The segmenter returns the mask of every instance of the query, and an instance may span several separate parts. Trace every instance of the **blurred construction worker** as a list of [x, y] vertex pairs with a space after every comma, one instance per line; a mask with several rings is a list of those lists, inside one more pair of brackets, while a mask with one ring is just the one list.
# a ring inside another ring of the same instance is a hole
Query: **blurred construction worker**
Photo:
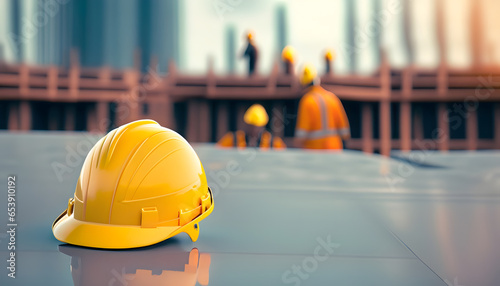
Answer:
[[243, 56], [248, 58], [248, 68], [249, 76], [253, 75], [255, 72], [257, 62], [258, 58], [258, 50], [255, 44], [253, 39], [254, 37], [253, 32], [249, 31], [246, 36], [248, 44]]
[[326, 74], [331, 74], [333, 71], [332, 67], [332, 63], [335, 59], [336, 55], [334, 50], [332, 49], [326, 49], [324, 57], [326, 69]]
[[284, 65], [285, 73], [286, 74], [291, 76], [294, 72], [294, 66], [296, 54], [295, 49], [291, 46], [286, 46], [282, 51], [282, 60]]
[[300, 82], [306, 89], [306, 93], [301, 99], [299, 105], [297, 122], [295, 134], [295, 145], [300, 148], [315, 149], [343, 149], [342, 139], [346, 140], [350, 138], [350, 130], [347, 116], [341, 102], [336, 95], [324, 89], [319, 85], [319, 81], [316, 70], [310, 63], [304, 66], [300, 76]]
[[280, 137], [274, 136], [269, 132], [264, 129], [269, 120], [268, 115], [264, 107], [259, 104], [255, 104], [248, 108], [244, 115], [245, 130], [239, 130], [234, 133], [230, 132], [223, 136], [216, 145], [223, 147], [236, 147], [240, 148], [251, 147], [258, 147], [261, 149], [285, 149], [286, 145]]

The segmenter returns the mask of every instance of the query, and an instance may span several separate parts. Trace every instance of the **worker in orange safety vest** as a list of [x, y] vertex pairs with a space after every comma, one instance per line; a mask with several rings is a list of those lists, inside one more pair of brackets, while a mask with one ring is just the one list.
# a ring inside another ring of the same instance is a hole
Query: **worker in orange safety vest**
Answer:
[[275, 149], [285, 149], [286, 145], [280, 137], [274, 136], [269, 132], [264, 129], [269, 120], [268, 115], [264, 107], [259, 104], [254, 104], [244, 113], [245, 130], [239, 130], [234, 133], [230, 132], [222, 137], [216, 145], [220, 147], [236, 147], [240, 148], [251, 147], [258, 147], [264, 150], [272, 148]]
[[298, 115], [295, 133], [295, 143], [296, 147], [310, 149], [343, 149], [342, 139], [346, 140], [350, 138], [350, 131], [348, 119], [342, 104], [338, 97], [332, 93], [324, 89], [319, 84], [319, 80], [315, 69], [312, 65], [308, 64], [304, 66], [300, 76], [300, 83], [307, 88], [306, 93], [299, 102]]

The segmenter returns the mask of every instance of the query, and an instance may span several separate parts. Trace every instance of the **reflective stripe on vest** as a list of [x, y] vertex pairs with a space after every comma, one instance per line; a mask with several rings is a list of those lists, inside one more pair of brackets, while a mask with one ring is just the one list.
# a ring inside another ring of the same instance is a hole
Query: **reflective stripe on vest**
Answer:
[[309, 131], [301, 129], [297, 129], [295, 135], [300, 138], [304, 138], [305, 137], [311, 139], [320, 139], [325, 138], [330, 136], [345, 135], [349, 134], [349, 129], [347, 128], [338, 129], [334, 128], [329, 128], [325, 130]]
[[324, 133], [325, 132], [329, 131], [327, 114], [327, 109], [326, 104], [323, 98], [320, 94], [314, 93], [316, 101], [320, 109], [321, 118], [322, 126], [321, 124], [321, 129]]

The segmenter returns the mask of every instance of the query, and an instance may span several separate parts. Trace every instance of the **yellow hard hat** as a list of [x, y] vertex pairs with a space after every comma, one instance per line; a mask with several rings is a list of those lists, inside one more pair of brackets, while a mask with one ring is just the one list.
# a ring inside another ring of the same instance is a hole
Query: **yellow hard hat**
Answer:
[[248, 31], [246, 37], [247, 35], [247, 39], [249, 40], [253, 40], [254, 36], [254, 35], [253, 31]]
[[174, 131], [163, 127], [151, 120], [140, 120], [122, 126], [111, 131], [96, 143], [85, 159], [73, 198], [69, 200], [67, 208], [53, 223], [52, 228], [55, 237], [62, 242], [88, 247], [117, 249], [140, 247], [154, 244], [183, 232], [187, 233], [193, 241], [197, 240], [199, 233], [199, 222], [208, 216], [213, 210], [213, 194], [208, 186], [204, 169], [196, 153], [185, 139]]
[[325, 58], [330, 61], [335, 60], [336, 56], [336, 54], [334, 50], [332, 49], [327, 49], [325, 53]]
[[258, 104], [255, 104], [250, 107], [247, 110], [244, 115], [244, 122], [250, 125], [252, 125], [260, 127], [265, 126], [268, 122], [269, 118], [267, 113], [265, 109], [262, 105]]
[[305, 64], [300, 75], [300, 83], [304, 86], [306, 86], [312, 83], [317, 76], [317, 72], [313, 65], [311, 64]]
[[296, 53], [295, 50], [292, 46], [287, 46], [283, 49], [282, 54], [282, 59], [283, 61], [287, 61], [293, 63], [294, 63]]

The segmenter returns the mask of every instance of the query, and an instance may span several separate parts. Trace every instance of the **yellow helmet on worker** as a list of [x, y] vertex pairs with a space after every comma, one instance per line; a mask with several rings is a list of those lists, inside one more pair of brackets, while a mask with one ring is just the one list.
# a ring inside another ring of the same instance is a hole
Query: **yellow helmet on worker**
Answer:
[[312, 64], [308, 63], [304, 65], [300, 74], [299, 79], [302, 86], [307, 86], [311, 84], [316, 80], [317, 76], [317, 72], [315, 68]]
[[261, 127], [266, 125], [268, 122], [269, 118], [267, 113], [265, 109], [262, 105], [258, 104], [255, 104], [250, 107], [247, 110], [244, 115], [244, 122], [250, 125]]
[[85, 159], [76, 187], [74, 197], [69, 200], [66, 210], [53, 222], [52, 229], [55, 237], [62, 242], [88, 247], [118, 249], [140, 247], [154, 244], [183, 232], [187, 233], [193, 241], [197, 240], [199, 233], [199, 222], [208, 216], [213, 210], [213, 194], [208, 186], [204, 169], [195, 151], [183, 137], [151, 120], [140, 120], [122, 126], [111, 131], [96, 143]]
[[331, 49], [327, 49], [325, 52], [325, 59], [327, 59], [329, 61], [335, 60], [336, 56], [336, 54], [335, 50]]
[[249, 41], [253, 40], [254, 36], [254, 32], [252, 31], [248, 31], [246, 35], [247, 40]]
[[288, 45], [283, 48], [281, 56], [282, 56], [282, 60], [285, 61], [292, 63], [296, 62], [295, 61], [296, 56], [296, 52], [294, 48], [292, 46]]

